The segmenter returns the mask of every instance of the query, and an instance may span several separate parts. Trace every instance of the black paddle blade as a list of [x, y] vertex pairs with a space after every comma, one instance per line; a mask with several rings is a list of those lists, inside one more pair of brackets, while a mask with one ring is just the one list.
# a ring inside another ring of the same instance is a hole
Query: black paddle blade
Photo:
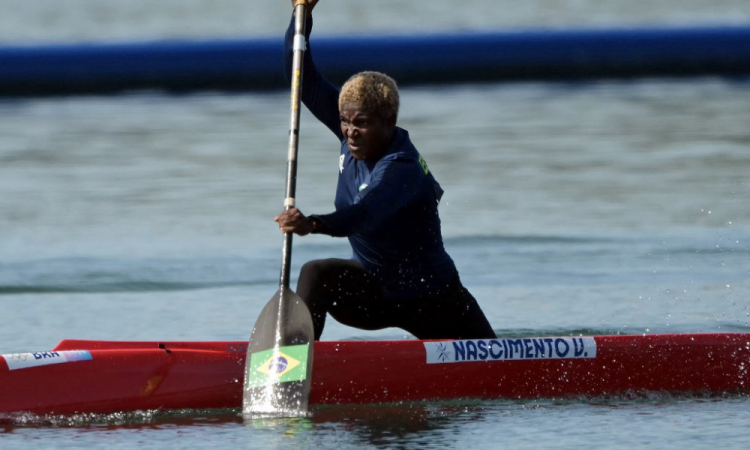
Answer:
[[267, 304], [262, 311], [256, 322], [252, 332], [246, 358], [243, 406], [243, 415], [252, 416], [296, 417], [306, 415], [308, 406], [313, 358], [314, 335], [312, 319], [309, 310], [301, 298], [288, 288], [281, 288]]

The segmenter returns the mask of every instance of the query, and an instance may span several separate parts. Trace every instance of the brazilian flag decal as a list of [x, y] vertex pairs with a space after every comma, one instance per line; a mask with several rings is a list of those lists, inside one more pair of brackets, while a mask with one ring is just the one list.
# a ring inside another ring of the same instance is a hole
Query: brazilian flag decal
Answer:
[[429, 174], [429, 169], [426, 162], [420, 154], [418, 160], [423, 169], [423, 170], [426, 175]]
[[270, 384], [297, 381], [301, 381], [305, 379], [307, 374], [307, 362], [308, 348], [309, 344], [286, 346], [271, 349], [251, 354], [251, 362], [249, 374], [248, 387], [258, 387]]

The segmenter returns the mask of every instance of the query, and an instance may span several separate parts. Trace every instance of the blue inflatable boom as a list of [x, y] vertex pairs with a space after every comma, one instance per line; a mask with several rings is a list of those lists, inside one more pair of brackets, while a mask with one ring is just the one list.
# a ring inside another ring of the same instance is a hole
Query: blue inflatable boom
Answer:
[[[388, 73], [401, 84], [482, 82], [509, 80], [573, 80], [577, 79], [715, 75], [732, 76], [750, 74], [750, 26], [725, 27], [594, 30], [571, 30], [365, 37], [316, 37], [311, 47], [317, 64], [328, 78], [337, 83], [362, 70], [375, 70]], [[282, 43], [280, 39], [205, 41], [177, 41], [107, 44], [52, 45], [37, 47], [0, 47], [0, 96], [18, 96], [115, 93], [130, 90], [153, 89], [177, 92], [201, 90], [258, 90], [287, 88], [282, 71]]]

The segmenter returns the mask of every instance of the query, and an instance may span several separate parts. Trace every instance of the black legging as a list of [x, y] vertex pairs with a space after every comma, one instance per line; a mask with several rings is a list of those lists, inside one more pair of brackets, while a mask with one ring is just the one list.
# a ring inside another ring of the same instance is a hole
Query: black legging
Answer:
[[307, 304], [312, 315], [316, 340], [320, 340], [328, 313], [341, 324], [367, 330], [375, 330], [390, 327], [397, 327], [405, 330], [419, 339], [488, 339], [497, 337], [474, 297], [463, 287], [457, 274], [454, 279], [447, 282], [445, 287], [428, 296], [396, 302], [385, 298], [376, 282], [356, 260], [326, 259], [307, 262], [301, 269], [296, 292]]

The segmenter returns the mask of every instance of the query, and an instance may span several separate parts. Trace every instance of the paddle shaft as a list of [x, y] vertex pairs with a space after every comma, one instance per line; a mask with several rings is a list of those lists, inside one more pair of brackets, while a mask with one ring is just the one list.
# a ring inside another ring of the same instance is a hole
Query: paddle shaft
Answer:
[[[295, 5], [295, 27], [291, 81], [291, 97], [290, 122], [286, 192], [283, 209], [288, 210], [295, 207], [296, 179], [297, 175], [297, 160], [299, 133], [301, 85], [305, 47], [305, 20], [307, 4], [307, 0], [296, 0]], [[286, 232], [283, 239], [282, 260], [280, 279], [280, 288], [289, 288], [289, 286], [293, 232]]]
[[[311, 315], [304, 301], [289, 288], [292, 241], [292, 233], [285, 233], [283, 239], [282, 262], [279, 290], [264, 307], [253, 328], [246, 354], [243, 396], [243, 414], [249, 417], [260, 415], [295, 417], [307, 414], [312, 372], [314, 331]], [[300, 109], [301, 82], [305, 47], [305, 25], [307, 0], [296, 0], [294, 4], [295, 13], [291, 95], [291, 105], [286, 192], [284, 207], [287, 211], [295, 206], [295, 199]]]

